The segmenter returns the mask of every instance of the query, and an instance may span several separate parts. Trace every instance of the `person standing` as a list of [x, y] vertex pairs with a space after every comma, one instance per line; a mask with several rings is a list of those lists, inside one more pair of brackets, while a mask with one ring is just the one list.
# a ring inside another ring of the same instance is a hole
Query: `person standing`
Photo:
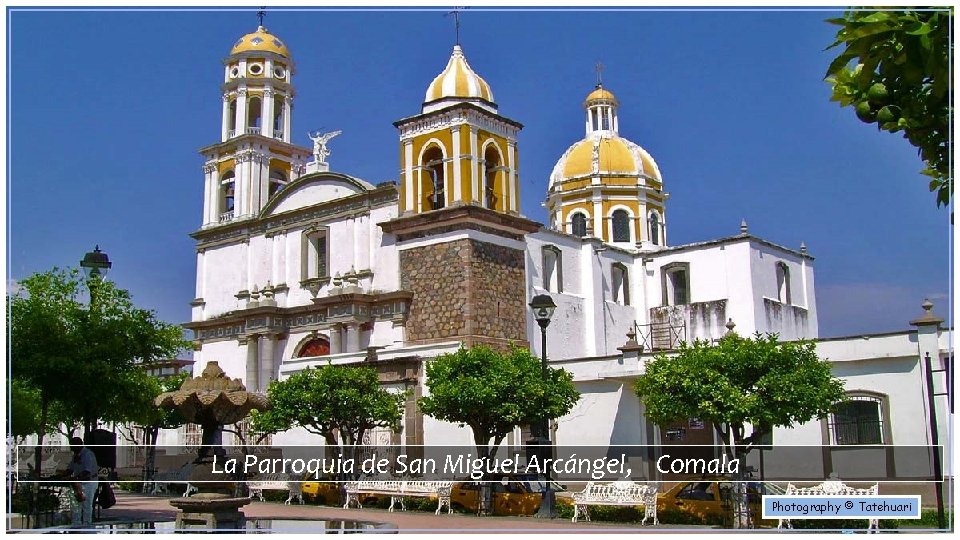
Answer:
[[98, 468], [96, 457], [91, 449], [85, 447], [82, 439], [78, 437], [71, 437], [70, 446], [74, 456], [69, 467], [71, 478], [78, 481], [80, 489], [73, 491], [75, 495], [72, 506], [72, 526], [88, 526], [93, 524], [93, 508], [98, 476]]

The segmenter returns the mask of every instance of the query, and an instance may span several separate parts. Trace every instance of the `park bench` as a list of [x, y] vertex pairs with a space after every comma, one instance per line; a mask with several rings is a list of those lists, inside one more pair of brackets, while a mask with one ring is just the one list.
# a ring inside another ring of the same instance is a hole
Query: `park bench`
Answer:
[[291, 504], [293, 499], [297, 499], [300, 504], [304, 504], [302, 493], [303, 487], [303, 482], [299, 480], [297, 476], [283, 473], [271, 473], [257, 476], [247, 481], [247, 486], [251, 497], [256, 497], [264, 501], [263, 490], [275, 490], [286, 491], [288, 496], [284, 504]]
[[[839, 496], [860, 496], [877, 495], [879, 484], [875, 484], [867, 488], [854, 488], [846, 485], [831, 475], [831, 479], [817, 485], [809, 487], [798, 487], [789, 483], [783, 497], [795, 495], [822, 496], [826, 497]], [[792, 518], [790, 519], [780, 519], [778, 525], [778, 529], [786, 528], [792, 529], [791, 519], [800, 519], [798, 518]], [[878, 519], [868, 519], [868, 532], [876, 532], [878, 529]]]
[[643, 506], [645, 514], [641, 524], [645, 524], [648, 519], [652, 518], [653, 524], [658, 525], [657, 510], [657, 486], [649, 484], [638, 484], [631, 481], [618, 481], [610, 483], [603, 483], [589, 482], [583, 491], [572, 494], [574, 502], [574, 513], [572, 521], [576, 523], [582, 514], [586, 521], [590, 521], [589, 506]]
[[175, 485], [186, 485], [185, 490], [182, 496], [187, 498], [191, 493], [199, 491], [197, 487], [192, 485], [189, 480], [193, 469], [193, 463], [188, 463], [179, 468], [169, 471], [164, 471], [156, 473], [153, 478], [153, 487], [150, 494], [155, 495], [161, 492], [170, 493]]
[[360, 501], [361, 494], [368, 495], [391, 496], [391, 502], [388, 510], [392, 512], [397, 501], [399, 501], [401, 508], [405, 510], [404, 497], [437, 498], [439, 504], [434, 514], [439, 515], [443, 506], [446, 505], [448, 509], [448, 514], [453, 513], [450, 504], [450, 497], [453, 483], [448, 481], [404, 481], [363, 481], [351, 482], [346, 484], [347, 501], [343, 508], [348, 508], [354, 502], [358, 508], [362, 508]]

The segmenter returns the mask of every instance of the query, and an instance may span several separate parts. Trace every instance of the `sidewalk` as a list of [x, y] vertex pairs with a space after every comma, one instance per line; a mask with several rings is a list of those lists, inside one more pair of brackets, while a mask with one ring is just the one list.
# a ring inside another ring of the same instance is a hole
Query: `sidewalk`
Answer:
[[[691, 529], [695, 527], [674, 525], [643, 526], [632, 524], [582, 522], [572, 523], [570, 519], [543, 520], [531, 517], [477, 516], [456, 513], [436, 515], [425, 512], [388, 511], [374, 508], [354, 509], [309, 505], [287, 505], [277, 502], [258, 502], [247, 504], [242, 509], [248, 519], [263, 518], [292, 519], [327, 519], [384, 522], [394, 525], [399, 532], [588, 532], [596, 533], [660, 532], [667, 530]], [[117, 492], [117, 505], [101, 512], [101, 520], [173, 521], [177, 512], [169, 503], [169, 497], [155, 496]]]

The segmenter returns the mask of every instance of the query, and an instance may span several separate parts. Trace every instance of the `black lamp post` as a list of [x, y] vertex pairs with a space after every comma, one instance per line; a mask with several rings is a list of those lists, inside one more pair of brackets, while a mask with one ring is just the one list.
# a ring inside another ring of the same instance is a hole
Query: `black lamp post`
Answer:
[[90, 295], [90, 303], [92, 308], [95, 301], [95, 291], [97, 287], [95, 280], [99, 280], [105, 277], [107, 272], [112, 266], [108, 256], [99, 249], [99, 245], [96, 245], [94, 251], [86, 253], [80, 264], [88, 278], [87, 283]]
[[102, 252], [96, 244], [94, 251], [86, 253], [79, 265], [83, 268], [89, 279], [104, 277], [112, 265], [106, 253]]
[[[548, 376], [546, 329], [557, 306], [549, 295], [542, 294], [534, 297], [529, 305], [533, 311], [534, 317], [541, 329], [542, 342], [541, 351], [542, 376], [545, 382]], [[552, 457], [553, 452], [549, 428], [549, 418], [543, 418], [536, 427], [532, 440], [528, 442], [531, 448], [536, 450], [542, 464], [544, 459]], [[555, 508], [555, 497], [552, 487], [552, 480], [549, 467], [545, 472], [545, 484], [540, 507], [535, 517], [540, 518], [553, 518], [558, 517]]]

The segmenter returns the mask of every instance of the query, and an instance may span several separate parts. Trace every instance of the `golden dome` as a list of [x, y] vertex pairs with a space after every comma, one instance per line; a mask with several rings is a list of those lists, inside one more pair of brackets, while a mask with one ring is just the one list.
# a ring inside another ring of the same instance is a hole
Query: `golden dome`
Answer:
[[238, 40], [230, 51], [231, 55], [247, 52], [272, 52], [287, 58], [291, 57], [288, 49], [284, 42], [277, 37], [269, 33], [263, 26], [259, 26], [257, 31], [245, 35]]
[[478, 99], [492, 103], [494, 99], [490, 87], [468, 64], [460, 46], [456, 44], [446, 67], [430, 84], [425, 95], [425, 103], [447, 98], [472, 99]]
[[661, 179], [657, 165], [650, 155], [644, 149], [628, 140], [615, 135], [601, 134], [593, 134], [569, 147], [556, 164], [550, 178], [550, 189], [555, 183], [574, 178], [599, 175], [648, 176], [660, 183]]
[[615, 96], [610, 91], [605, 89], [598, 85], [596, 89], [591, 92], [585, 99], [585, 106], [595, 101], [610, 101], [617, 103]]

